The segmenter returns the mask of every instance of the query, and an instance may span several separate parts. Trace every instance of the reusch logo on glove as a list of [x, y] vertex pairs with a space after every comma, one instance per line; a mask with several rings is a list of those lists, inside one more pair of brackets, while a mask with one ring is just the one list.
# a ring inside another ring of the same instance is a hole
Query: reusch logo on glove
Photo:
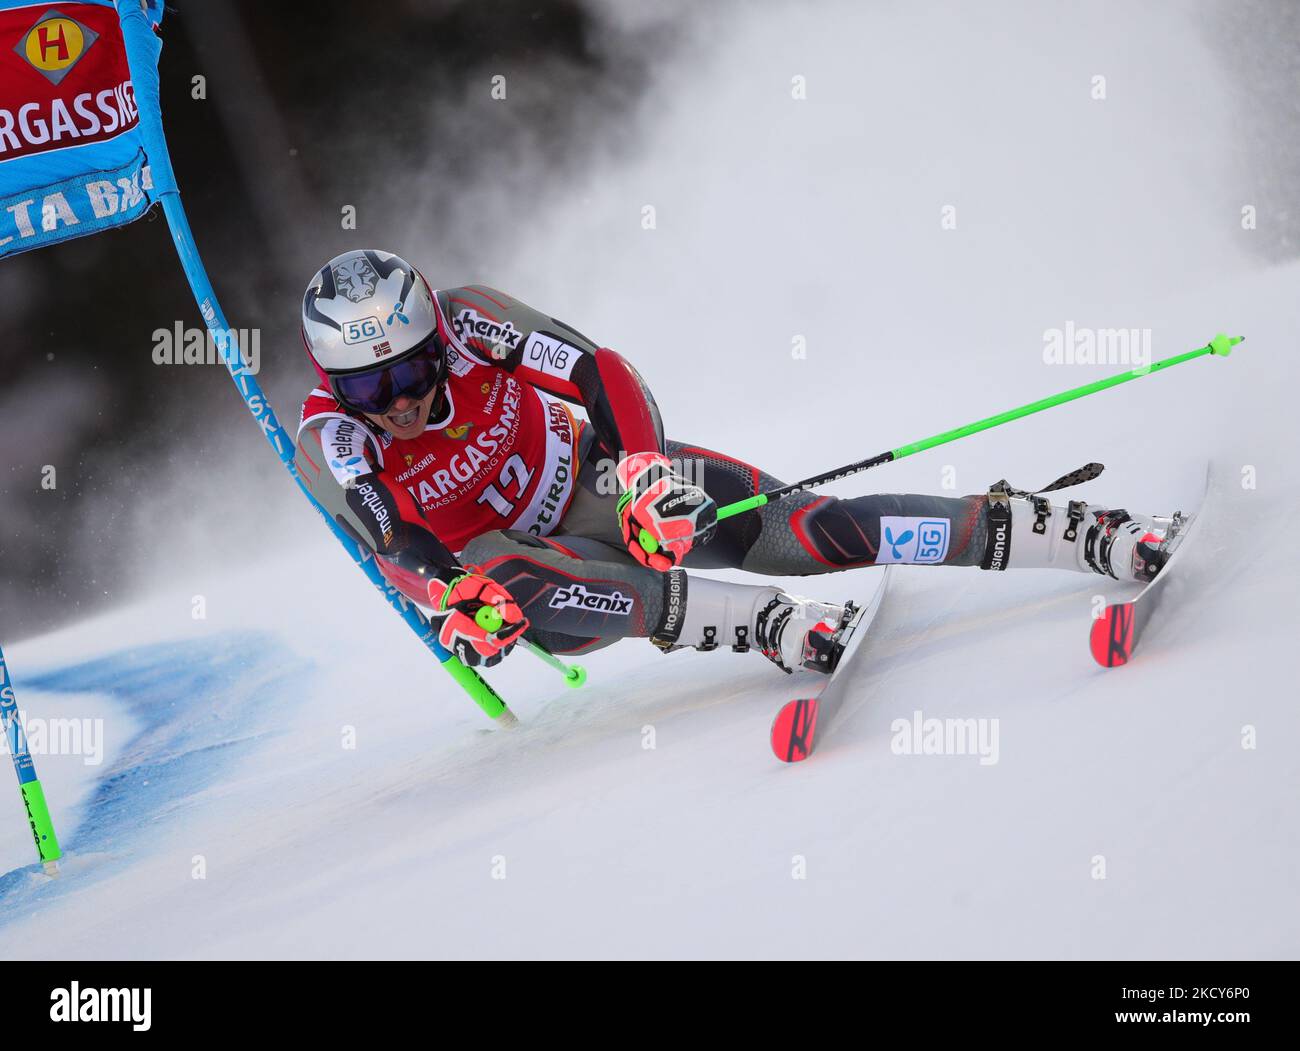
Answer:
[[602, 593], [588, 591], [581, 583], [559, 587], [548, 604], [553, 608], [566, 608], [573, 607], [585, 610], [592, 610], [626, 616], [631, 612], [632, 598], [623, 596], [620, 592]]
[[668, 514], [675, 508], [682, 504], [687, 503], [699, 504], [699, 494], [690, 492], [685, 492], [677, 495], [669, 499], [658, 504], [657, 507], [661, 514]]

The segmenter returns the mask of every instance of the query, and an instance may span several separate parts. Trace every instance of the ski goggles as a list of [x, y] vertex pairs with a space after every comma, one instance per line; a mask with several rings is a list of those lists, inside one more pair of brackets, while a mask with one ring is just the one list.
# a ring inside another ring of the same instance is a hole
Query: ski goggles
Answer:
[[332, 392], [341, 404], [356, 411], [379, 416], [386, 415], [398, 399], [404, 396], [418, 401], [446, 380], [448, 367], [445, 348], [435, 332], [404, 358], [392, 364], [362, 372], [330, 376]]

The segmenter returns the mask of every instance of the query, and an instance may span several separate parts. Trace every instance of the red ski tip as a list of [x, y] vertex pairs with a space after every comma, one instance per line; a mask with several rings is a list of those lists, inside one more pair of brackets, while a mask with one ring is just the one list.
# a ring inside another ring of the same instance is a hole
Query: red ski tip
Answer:
[[784, 762], [790, 763], [802, 761], [808, 757], [813, 748], [819, 704], [818, 699], [798, 699], [786, 703], [779, 711], [773, 723], [771, 733], [771, 746], [776, 757]]
[[1108, 606], [1101, 617], [1094, 621], [1090, 633], [1090, 649], [1095, 660], [1104, 668], [1126, 665], [1130, 657], [1133, 643], [1135, 611], [1132, 601]]

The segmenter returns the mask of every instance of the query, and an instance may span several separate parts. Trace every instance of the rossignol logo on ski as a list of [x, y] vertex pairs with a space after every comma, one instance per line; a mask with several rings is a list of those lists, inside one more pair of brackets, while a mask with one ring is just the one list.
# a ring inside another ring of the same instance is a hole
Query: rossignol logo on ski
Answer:
[[625, 616], [631, 613], [632, 599], [615, 590], [609, 593], [589, 591], [581, 584], [577, 583], [559, 587], [549, 602], [551, 608], [575, 608], [609, 613]]

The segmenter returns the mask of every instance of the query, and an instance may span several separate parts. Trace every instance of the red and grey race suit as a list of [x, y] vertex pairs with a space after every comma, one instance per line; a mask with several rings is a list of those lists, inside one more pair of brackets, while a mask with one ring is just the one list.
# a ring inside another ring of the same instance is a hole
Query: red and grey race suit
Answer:
[[848, 499], [805, 493], [721, 521], [715, 533], [666, 574], [637, 564], [625, 548], [617, 519], [615, 465], [624, 454], [659, 450], [674, 460], [679, 472], [723, 505], [784, 484], [746, 462], [696, 445], [664, 439], [658, 408], [637, 371], [615, 351], [600, 347], [567, 325], [487, 286], [471, 286], [435, 292], [450, 361], [446, 396], [437, 400], [421, 437], [399, 440], [343, 407], [323, 387], [312, 391], [304, 403], [297, 448], [297, 467], [314, 496], [350, 533], [375, 551], [384, 576], [413, 600], [427, 605], [427, 580], [434, 574], [448, 581], [467, 565], [477, 566], [508, 589], [531, 622], [529, 637], [554, 652], [575, 652], [631, 636], [651, 637], [662, 646], [675, 645], [689, 591], [686, 569], [731, 567], [769, 575], [817, 574], [888, 562], [977, 565], [986, 554], [988, 500], [981, 496], [874, 495]]

